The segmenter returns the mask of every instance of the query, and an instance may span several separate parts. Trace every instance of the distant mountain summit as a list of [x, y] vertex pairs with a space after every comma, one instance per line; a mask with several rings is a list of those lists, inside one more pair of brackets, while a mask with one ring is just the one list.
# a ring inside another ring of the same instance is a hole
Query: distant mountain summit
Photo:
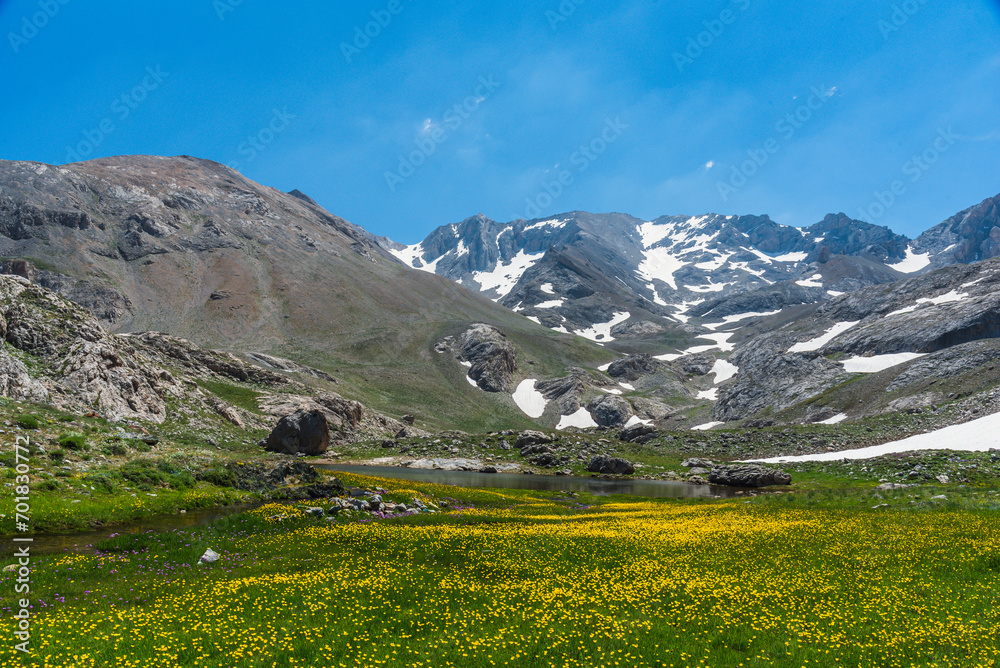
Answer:
[[410, 246], [386, 243], [385, 248], [409, 266], [453, 279], [557, 331], [573, 332], [597, 341], [609, 341], [615, 336], [610, 330], [630, 319], [652, 317], [655, 323], [685, 323], [701, 304], [778, 285], [783, 286], [781, 296], [770, 301], [769, 310], [799, 303], [814, 302], [867, 285], [891, 281], [930, 265], [914, 255], [908, 238], [878, 226], [832, 214], [809, 228], [797, 228], [778, 224], [767, 216], [665, 216], [649, 222], [624, 214], [593, 214], [577, 211], [539, 220], [498, 223], [481, 214], [435, 230], [421, 243]]

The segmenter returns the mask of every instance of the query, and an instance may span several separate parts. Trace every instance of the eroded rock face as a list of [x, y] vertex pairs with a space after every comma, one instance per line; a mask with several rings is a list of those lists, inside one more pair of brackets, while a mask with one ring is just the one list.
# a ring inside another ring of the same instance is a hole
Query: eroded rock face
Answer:
[[283, 417], [300, 410], [310, 411], [315, 410], [323, 413], [331, 431], [331, 437], [333, 441], [350, 443], [366, 440], [430, 436], [427, 432], [374, 411], [355, 401], [347, 399], [333, 392], [325, 392], [314, 397], [291, 394], [283, 394], [264, 395], [258, 399], [258, 404], [262, 411], [276, 417]]
[[714, 484], [739, 487], [750, 487], [755, 488], [778, 485], [790, 485], [792, 480], [791, 475], [779, 470], [752, 464], [745, 465], [719, 466], [712, 469], [709, 475], [709, 483]]
[[318, 410], [299, 410], [282, 418], [266, 440], [265, 447], [268, 451], [284, 454], [314, 456], [326, 452], [330, 441], [330, 433], [328, 424], [324, 413]]
[[610, 395], [604, 395], [593, 400], [587, 405], [587, 409], [599, 425], [614, 428], [622, 428], [634, 414], [631, 404], [621, 397]]
[[31, 284], [21, 276], [0, 276], [0, 311], [3, 315], [5, 339], [10, 346], [42, 359], [44, 379], [32, 379], [22, 363], [5, 355], [0, 371], [0, 390], [7, 396], [34, 401], [49, 401], [63, 408], [85, 407], [99, 412], [111, 419], [144, 419], [161, 423], [166, 417], [165, 395], [169, 392], [183, 392], [174, 379], [159, 369], [130, 345], [126, 339], [107, 333], [93, 316], [83, 308], [41, 287]]
[[515, 348], [500, 330], [489, 325], [476, 324], [462, 335], [460, 343], [460, 358], [472, 364], [468, 374], [483, 391], [507, 393], [511, 392], [514, 375], [517, 366]]
[[578, 411], [582, 403], [583, 396], [586, 390], [587, 385], [585, 381], [586, 373], [579, 369], [571, 369], [571, 375], [563, 378], [537, 382], [535, 387], [545, 398], [558, 404], [562, 415], [569, 415]]
[[642, 355], [631, 355], [612, 363], [607, 372], [611, 377], [621, 380], [634, 381], [645, 375], [650, 375], [656, 373], [662, 369], [666, 365], [647, 354]]

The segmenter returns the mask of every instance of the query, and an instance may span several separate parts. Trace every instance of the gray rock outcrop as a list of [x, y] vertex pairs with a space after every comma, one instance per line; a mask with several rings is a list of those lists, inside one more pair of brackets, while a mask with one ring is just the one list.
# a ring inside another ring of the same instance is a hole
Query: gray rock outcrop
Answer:
[[631, 404], [623, 398], [615, 395], [604, 395], [593, 400], [587, 405], [587, 409], [599, 426], [615, 428], [622, 428], [634, 414]]
[[330, 442], [330, 433], [328, 424], [324, 413], [318, 410], [298, 410], [280, 420], [266, 440], [265, 449], [269, 451], [282, 454], [315, 456], [326, 452]]
[[460, 358], [472, 364], [467, 375], [476, 382], [480, 389], [489, 392], [509, 393], [512, 389], [514, 373], [517, 367], [515, 348], [501, 331], [495, 327], [483, 324], [476, 324], [462, 335], [460, 345]]
[[740, 487], [756, 488], [768, 486], [783, 485], [790, 485], [792, 480], [791, 475], [779, 470], [752, 464], [742, 465], [718, 466], [712, 469], [708, 479], [711, 484]]
[[587, 470], [594, 473], [620, 475], [630, 475], [635, 472], [635, 468], [633, 464], [624, 459], [611, 457], [607, 455], [600, 455], [592, 458], [588, 465]]

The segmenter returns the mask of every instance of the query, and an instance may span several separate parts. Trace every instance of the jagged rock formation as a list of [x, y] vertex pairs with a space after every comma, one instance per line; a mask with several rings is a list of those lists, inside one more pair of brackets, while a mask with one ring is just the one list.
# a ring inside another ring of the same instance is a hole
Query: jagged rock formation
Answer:
[[963, 211], [921, 234], [913, 244], [914, 252], [928, 255], [932, 266], [940, 267], [956, 263], [970, 263], [995, 257], [1000, 255], [1000, 194]]
[[485, 324], [476, 324], [462, 335], [460, 343], [460, 359], [472, 364], [467, 375], [474, 380], [483, 391], [509, 393], [517, 366], [515, 348], [507, 339], [503, 332], [496, 328]]
[[[828, 299], [828, 290], [843, 291], [899, 278], [901, 274], [888, 267], [909, 258], [909, 240], [886, 229], [836, 214], [803, 229], [780, 225], [765, 216], [666, 216], [647, 222], [622, 214], [592, 214], [576, 211], [545, 219], [499, 223], [480, 215], [435, 230], [422, 243], [412, 246], [383, 244], [409, 266], [430, 270], [474, 288], [558, 331], [571, 331], [596, 341], [652, 338], [694, 315], [717, 317], [778, 308]], [[718, 302], [758, 289], [756, 293], [720, 309]], [[697, 313], [692, 310], [711, 296], [715, 303]]]
[[[877, 380], [883, 392], [863, 395], [844, 409], [846, 416], [886, 410], [886, 402], [898, 410], [930, 405], [942, 401], [949, 391], [929, 390], [938, 382], [968, 374], [994, 371], [1000, 350], [1000, 258], [971, 265], [954, 265], [889, 285], [869, 287], [815, 306], [777, 329], [747, 338], [728, 359], [740, 369], [734, 382], [722, 390], [714, 411], [716, 419], [727, 421], [745, 419], [763, 412], [777, 412], [835, 389], [863, 373]], [[822, 419], [820, 411], [823, 406], [810, 406], [811, 421]], [[878, 394], [888, 398], [882, 403]]]

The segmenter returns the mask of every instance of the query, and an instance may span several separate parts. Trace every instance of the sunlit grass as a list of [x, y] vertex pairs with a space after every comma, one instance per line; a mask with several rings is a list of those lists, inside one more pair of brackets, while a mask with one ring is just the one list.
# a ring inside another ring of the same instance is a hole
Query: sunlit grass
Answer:
[[[776, 503], [611, 500], [591, 507], [523, 491], [469, 490], [344, 475], [346, 484], [390, 487], [389, 496], [437, 502], [446, 512], [386, 520], [347, 522], [310, 517], [300, 507], [266, 506], [201, 529], [111, 539], [102, 555], [40, 558], [34, 578], [33, 665], [10, 653], [0, 656], [1, 665], [76, 666], [734, 666], [994, 666], [999, 659], [1000, 521], [994, 512], [934, 510], [919, 512], [786, 507]], [[214, 566], [192, 565], [208, 546], [224, 555]], [[9, 614], [0, 632], [11, 634]]]

